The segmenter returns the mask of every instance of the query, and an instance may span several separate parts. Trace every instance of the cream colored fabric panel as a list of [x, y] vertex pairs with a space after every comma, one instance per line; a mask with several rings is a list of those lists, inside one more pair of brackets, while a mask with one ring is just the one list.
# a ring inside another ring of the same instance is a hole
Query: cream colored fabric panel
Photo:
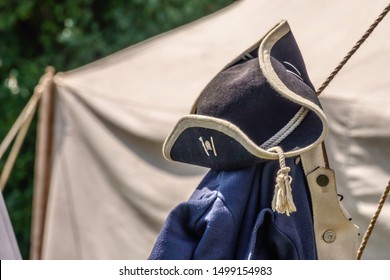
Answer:
[[0, 260], [20, 260], [21, 257], [18, 245], [15, 236], [14, 232], [9, 216], [8, 211], [5, 204], [2, 193], [0, 191]]
[[[91, 96], [87, 102], [82, 95], [58, 86], [56, 110], [56, 132], [54, 162], [43, 248], [43, 259], [145, 259], [149, 253], [162, 223], [173, 206], [181, 201], [186, 200], [204, 173], [204, 169], [169, 164], [163, 158], [161, 152], [161, 142], [156, 142], [133, 134], [113, 118], [105, 118], [105, 114], [114, 110], [112, 102]], [[119, 102], [113, 114], [121, 120], [131, 119], [131, 105], [127, 111], [122, 110]]]
[[[390, 179], [390, 151], [389, 147], [390, 137], [390, 99], [375, 100], [363, 96], [362, 98], [344, 99], [327, 99], [323, 101], [324, 108], [327, 113], [332, 124], [327, 142], [328, 152], [330, 162], [335, 168], [339, 191], [345, 196], [343, 202], [353, 218], [354, 222], [360, 227], [360, 231], [363, 235], [367, 228], [371, 217], [376, 210], [378, 201]], [[384, 206], [373, 233], [363, 254], [363, 259], [390, 259], [390, 244], [389, 240], [390, 228], [390, 212], [389, 201]]]
[[[77, 93], [78, 100], [74, 102], [82, 102], [91, 110], [98, 111], [102, 121], [113, 123], [120, 129], [131, 132], [136, 136], [158, 142], [163, 141], [172, 127], [177, 115], [179, 111], [175, 101], [167, 96], [168, 102], [171, 102], [171, 106], [164, 106], [164, 102], [162, 102], [156, 97], [155, 101], [150, 101], [146, 104], [140, 103], [136, 98], [132, 99], [133, 93], [128, 91], [128, 97], [118, 97], [113, 94], [111, 96], [109, 91], [105, 94], [101, 94], [98, 88], [89, 88], [84, 85], [74, 84], [66, 75], [60, 74], [55, 77], [55, 82], [57, 87], [73, 93]], [[162, 95], [160, 100], [166, 100]], [[110, 80], [110, 77], [102, 78]], [[114, 85], [114, 81], [110, 82]]]

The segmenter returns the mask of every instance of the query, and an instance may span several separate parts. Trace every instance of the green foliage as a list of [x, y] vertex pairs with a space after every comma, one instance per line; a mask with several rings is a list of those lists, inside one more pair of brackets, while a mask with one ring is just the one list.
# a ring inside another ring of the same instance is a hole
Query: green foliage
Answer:
[[[232, 3], [233, 0], [128, 0], [64, 0], [60, 1], [50, 0], [43, 1], [33, 0], [0, 1], [0, 141], [3, 139], [30, 97], [36, 84], [48, 65], [54, 66], [57, 71], [66, 71], [93, 61], [130, 45], [194, 20]], [[34, 164], [35, 136], [36, 119], [34, 120], [5, 190], [4, 196], [24, 260], [28, 258], [31, 220], [31, 206]], [[2, 170], [6, 156], [0, 162], [0, 170]]]

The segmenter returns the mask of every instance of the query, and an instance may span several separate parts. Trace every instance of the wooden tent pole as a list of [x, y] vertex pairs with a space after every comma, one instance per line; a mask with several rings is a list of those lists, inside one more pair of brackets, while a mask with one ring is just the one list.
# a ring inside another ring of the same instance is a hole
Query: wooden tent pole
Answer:
[[34, 182], [32, 212], [31, 234], [30, 239], [30, 259], [41, 259], [42, 255], [42, 245], [47, 204], [50, 184], [51, 174], [53, 131], [54, 103], [54, 94], [53, 79], [55, 71], [51, 66], [46, 69], [44, 88], [40, 103], [37, 127], [37, 134], [35, 159]]

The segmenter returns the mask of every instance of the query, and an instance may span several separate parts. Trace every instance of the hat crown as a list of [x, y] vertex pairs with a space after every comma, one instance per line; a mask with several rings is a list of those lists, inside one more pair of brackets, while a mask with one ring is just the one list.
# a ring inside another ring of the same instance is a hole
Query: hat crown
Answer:
[[[287, 124], [301, 108], [299, 104], [291, 102], [275, 90], [266, 79], [261, 69], [258, 56], [259, 47], [258, 45], [252, 50], [245, 52], [216, 75], [208, 84], [201, 93], [196, 104], [196, 114], [218, 118], [228, 121], [239, 127], [254, 143], [260, 146], [277, 133], [280, 129], [280, 124]], [[279, 41], [273, 48], [271, 60], [274, 67], [278, 69], [278, 72], [285, 72], [294, 90], [302, 91], [303, 90], [312, 92], [310, 94], [315, 95], [314, 89], [307, 75], [304, 63], [292, 33], [290, 32]]]

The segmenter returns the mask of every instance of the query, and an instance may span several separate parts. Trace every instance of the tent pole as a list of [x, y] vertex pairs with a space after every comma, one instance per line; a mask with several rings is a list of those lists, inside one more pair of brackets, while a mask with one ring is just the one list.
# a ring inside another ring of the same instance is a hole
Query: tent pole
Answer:
[[37, 127], [36, 154], [35, 159], [34, 182], [32, 212], [31, 234], [30, 241], [30, 259], [41, 259], [42, 255], [42, 243], [44, 232], [44, 227], [47, 203], [51, 176], [51, 161], [52, 153], [53, 131], [54, 103], [54, 94], [53, 79], [55, 72], [54, 67], [47, 67], [44, 82], [42, 86], [44, 87], [40, 103]]

